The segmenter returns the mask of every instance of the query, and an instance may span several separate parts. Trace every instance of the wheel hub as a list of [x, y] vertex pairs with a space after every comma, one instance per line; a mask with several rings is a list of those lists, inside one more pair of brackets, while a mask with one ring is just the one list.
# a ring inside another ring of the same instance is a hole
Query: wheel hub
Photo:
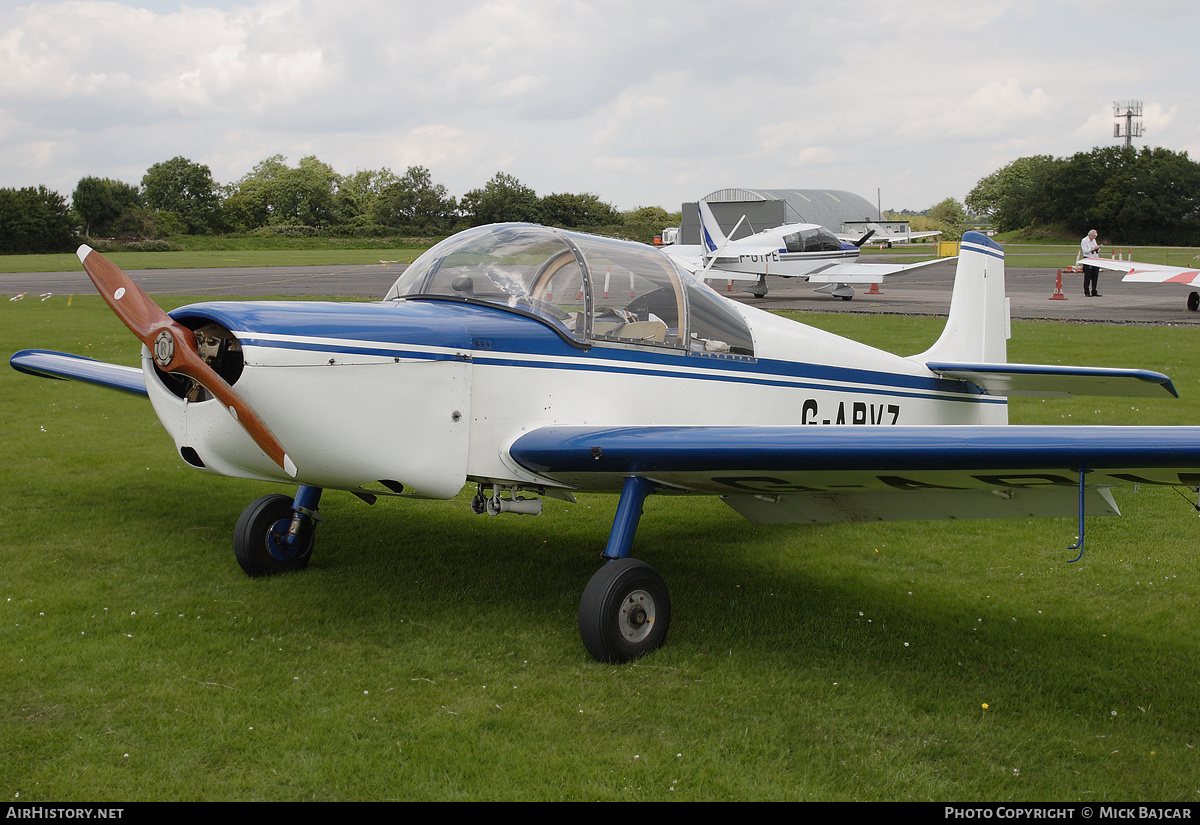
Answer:
[[290, 532], [292, 519], [280, 519], [269, 530], [266, 537], [267, 549], [271, 556], [277, 560], [283, 562], [291, 561], [303, 553], [304, 545], [299, 536], [293, 536]]
[[619, 619], [619, 624], [621, 635], [630, 642], [641, 642], [652, 632], [655, 619], [655, 604], [652, 595], [644, 590], [635, 590], [627, 595], [622, 604]]

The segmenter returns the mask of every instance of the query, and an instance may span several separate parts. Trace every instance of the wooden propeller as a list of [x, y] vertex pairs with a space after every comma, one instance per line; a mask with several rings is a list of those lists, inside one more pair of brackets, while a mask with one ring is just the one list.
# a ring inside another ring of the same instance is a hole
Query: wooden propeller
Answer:
[[295, 477], [297, 468], [266, 424], [229, 384], [208, 365], [198, 353], [195, 337], [191, 330], [175, 321], [164, 311], [125, 273], [101, 254], [84, 245], [76, 252], [84, 268], [101, 295], [120, 319], [151, 352], [157, 365], [166, 372], [179, 373], [196, 381], [217, 398], [263, 451], [290, 476]]

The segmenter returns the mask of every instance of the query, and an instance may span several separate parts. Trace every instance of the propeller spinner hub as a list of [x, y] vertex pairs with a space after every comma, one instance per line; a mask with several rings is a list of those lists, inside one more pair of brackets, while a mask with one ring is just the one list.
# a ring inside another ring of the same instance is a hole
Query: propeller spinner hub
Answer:
[[153, 351], [155, 360], [160, 368], [166, 369], [173, 359], [175, 350], [175, 343], [174, 338], [169, 330], [164, 329], [158, 333], [154, 341]]

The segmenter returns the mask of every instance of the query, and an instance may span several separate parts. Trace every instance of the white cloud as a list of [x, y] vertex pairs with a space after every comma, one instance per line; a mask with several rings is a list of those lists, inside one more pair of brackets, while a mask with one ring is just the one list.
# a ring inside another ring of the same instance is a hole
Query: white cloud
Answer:
[[1023, 154], [1072, 154], [1111, 141], [1111, 100], [1125, 96], [1145, 98], [1147, 135], [1176, 150], [1198, 142], [1200, 99], [1191, 84], [1191, 35], [1200, 12], [1193, 3], [1150, 0], [1130, 14], [1114, 0], [998, 0], [983, 7], [942, 0], [876, 6], [833, 0], [819, 8], [797, 4], [665, 0], [650, 7], [632, 0], [596, 4], [577, 0], [446, 0], [442, 3], [293, 0], [160, 0], [35, 2], [7, 10], [0, 23], [0, 187], [43, 183], [68, 194], [80, 176], [92, 174], [138, 182], [149, 165], [180, 154], [209, 165], [218, 181], [235, 181], [263, 157], [316, 155], [343, 172], [423, 164], [457, 196], [503, 169], [539, 191], [592, 191], [622, 207], [656, 203], [671, 207], [725, 185], [837, 187], [869, 196], [878, 186], [898, 204], [920, 209], [951, 195], [961, 198], [979, 178]]

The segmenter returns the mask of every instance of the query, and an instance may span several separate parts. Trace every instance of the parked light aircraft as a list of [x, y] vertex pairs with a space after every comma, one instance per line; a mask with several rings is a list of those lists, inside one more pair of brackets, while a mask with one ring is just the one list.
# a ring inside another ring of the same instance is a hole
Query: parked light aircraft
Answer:
[[[585, 587], [578, 613], [585, 648], [599, 660], [624, 661], [658, 648], [668, 632], [672, 603], [662, 576], [630, 554], [647, 495], [715, 495], [749, 520], [779, 523], [1078, 515], [1081, 546], [1085, 514], [1116, 514], [1111, 487], [1138, 483], [1200, 487], [1200, 428], [1007, 426], [1007, 395], [1175, 394], [1167, 375], [1144, 371], [1007, 364], [1003, 250], [978, 232], [964, 235], [947, 326], [929, 351], [910, 357], [897, 356], [725, 299], [648, 246], [521, 223], [472, 228], [434, 246], [409, 267], [379, 303], [208, 302], [164, 313], [129, 277], [98, 253], [82, 246], [78, 257], [106, 301], [142, 343], [141, 371], [60, 353], [26, 350], [11, 357], [14, 368], [37, 375], [79, 379], [148, 396], [183, 461], [204, 473], [299, 485], [295, 495], [268, 494], [248, 505], [232, 537], [236, 559], [251, 577], [294, 570], [309, 564], [322, 491], [344, 489], [373, 504], [381, 495], [450, 499], [468, 482], [477, 488], [472, 507], [477, 514], [540, 513], [542, 494], [572, 501], [577, 492], [620, 493], [602, 567]], [[604, 297], [597, 283], [614, 272], [632, 280], [631, 292]]]
[[[1125, 273], [1122, 282], [1178, 284], [1200, 287], [1200, 269], [1153, 264], [1149, 264], [1114, 259], [1094, 258], [1087, 258], [1077, 261], [1078, 265], [1092, 265], [1103, 269]], [[1186, 302], [1187, 309], [1194, 312], [1200, 309], [1200, 292], [1194, 290], [1189, 293]]]
[[860, 235], [854, 235], [838, 233], [836, 235], [840, 240], [868, 246], [875, 245], [890, 247], [894, 244], [906, 244], [917, 240], [934, 237], [942, 234], [941, 230], [912, 232], [906, 225], [904, 232], [889, 232], [886, 228], [875, 222], [866, 222], [865, 227], [870, 233], [865, 239]]
[[684, 268], [701, 277], [756, 281], [747, 291], [758, 298], [767, 295], [766, 275], [803, 278], [809, 282], [823, 284], [816, 290], [850, 301], [855, 293], [853, 284], [881, 284], [885, 276], [922, 267], [950, 259], [939, 259], [913, 264], [866, 264], [857, 262], [861, 245], [872, 237], [873, 229], [854, 243], [843, 241], [828, 229], [814, 224], [790, 224], [766, 230], [745, 238], [731, 240], [725, 236], [707, 203], [701, 200], [698, 204], [702, 244], [664, 246], [661, 250]]

